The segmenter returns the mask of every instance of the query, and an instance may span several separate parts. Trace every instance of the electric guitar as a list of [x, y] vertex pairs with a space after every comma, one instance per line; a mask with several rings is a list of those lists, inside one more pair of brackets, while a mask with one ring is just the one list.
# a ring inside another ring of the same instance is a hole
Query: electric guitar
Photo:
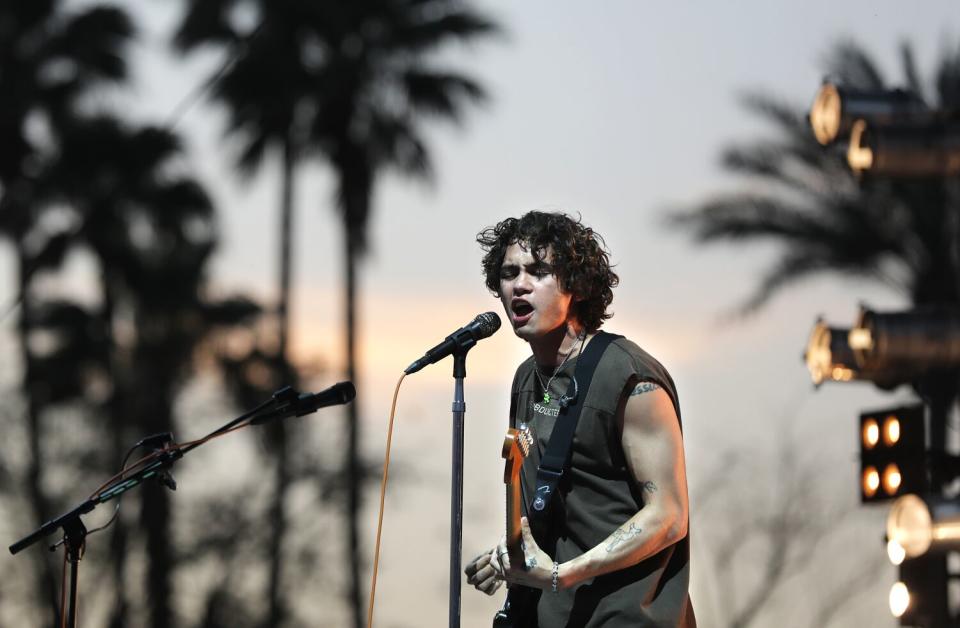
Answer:
[[[506, 487], [506, 544], [511, 565], [522, 564], [525, 558], [522, 546], [521, 518], [522, 514], [520, 472], [523, 463], [535, 441], [530, 427], [523, 426], [519, 429], [509, 428], [503, 443], [501, 455], [505, 461], [504, 480]], [[493, 621], [493, 628], [523, 628], [536, 625], [536, 608], [537, 590], [513, 584], [509, 589], [504, 605], [496, 614]]]

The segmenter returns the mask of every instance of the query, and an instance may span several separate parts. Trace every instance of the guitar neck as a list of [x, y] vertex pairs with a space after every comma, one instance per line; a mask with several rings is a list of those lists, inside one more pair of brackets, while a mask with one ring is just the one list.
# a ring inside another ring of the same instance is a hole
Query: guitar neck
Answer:
[[506, 545], [511, 554], [522, 553], [521, 542], [522, 537], [520, 520], [522, 516], [520, 475], [523, 461], [529, 452], [534, 440], [529, 427], [525, 426], [519, 429], [508, 428], [502, 448], [501, 455], [505, 461], [504, 480], [506, 491]]
[[506, 485], [506, 542], [508, 550], [512, 553], [516, 553], [521, 551], [520, 545], [522, 536], [520, 519], [522, 515], [520, 474], [519, 467], [512, 474]]

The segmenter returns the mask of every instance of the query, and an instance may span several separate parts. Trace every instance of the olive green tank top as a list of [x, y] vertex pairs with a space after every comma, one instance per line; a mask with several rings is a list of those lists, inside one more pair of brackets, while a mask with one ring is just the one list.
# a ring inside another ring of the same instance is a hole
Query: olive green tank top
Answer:
[[[536, 513], [530, 517], [537, 542], [555, 561], [566, 562], [602, 542], [645, 505], [642, 494], [634, 484], [623, 453], [618, 415], [629, 392], [639, 380], [659, 384], [671, 397], [679, 420], [679, 403], [673, 380], [661, 364], [631, 341], [620, 337], [610, 344], [599, 362], [588, 391], [580, 390], [578, 395], [586, 395], [573, 442], [570, 462], [545, 517]], [[540, 594], [537, 610], [539, 628], [696, 627], [696, 623], [688, 595], [689, 575], [689, 536], [632, 567], [588, 580], [574, 588], [555, 593], [547, 591]], [[523, 465], [522, 482], [527, 504], [536, 485], [536, 471], [559, 413], [558, 397], [567, 392], [577, 359], [570, 360], [549, 384], [549, 403], [545, 400], [543, 386], [549, 383], [546, 377], [537, 378], [533, 357], [521, 364], [514, 377], [511, 399], [511, 425], [530, 424], [538, 441]]]

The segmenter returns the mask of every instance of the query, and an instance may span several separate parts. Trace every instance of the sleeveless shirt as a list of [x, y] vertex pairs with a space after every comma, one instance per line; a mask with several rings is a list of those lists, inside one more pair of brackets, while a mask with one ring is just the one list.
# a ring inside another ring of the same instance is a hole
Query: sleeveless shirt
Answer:
[[[632, 388], [641, 380], [655, 383], [668, 392], [680, 420], [679, 402], [672, 378], [658, 361], [626, 338], [618, 338], [609, 345], [599, 363], [588, 391], [580, 389], [578, 395], [586, 395], [572, 446], [571, 457], [546, 515], [535, 513], [529, 517], [535, 538], [543, 550], [561, 564], [598, 545], [644, 506], [644, 499], [625, 462], [618, 417]], [[595, 628], [672, 627], [695, 628], [696, 623], [688, 595], [689, 575], [689, 536], [631, 567], [590, 579], [569, 590], [540, 593], [537, 610], [539, 628]], [[511, 392], [511, 426], [523, 423], [531, 425], [537, 440], [522, 468], [522, 481], [525, 503], [529, 503], [536, 483], [536, 471], [559, 413], [558, 397], [567, 392], [577, 359], [570, 360], [549, 384], [551, 401], [545, 403], [542, 386], [536, 378], [534, 358], [530, 357], [517, 368]]]

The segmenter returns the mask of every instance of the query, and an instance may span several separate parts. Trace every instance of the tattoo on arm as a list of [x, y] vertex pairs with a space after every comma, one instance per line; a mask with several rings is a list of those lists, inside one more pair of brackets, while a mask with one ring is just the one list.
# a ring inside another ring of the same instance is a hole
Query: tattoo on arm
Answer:
[[643, 492], [652, 493], [656, 492], [658, 489], [655, 483], [651, 481], [646, 481], [641, 484], [641, 489]]
[[608, 553], [612, 552], [626, 541], [638, 536], [642, 533], [642, 529], [634, 523], [631, 523], [625, 531], [622, 527], [615, 532], [614, 532], [610, 541], [606, 547]]
[[658, 384], [651, 382], [641, 382], [636, 385], [636, 387], [631, 391], [630, 396], [634, 396], [642, 394], [656, 390], [660, 388]]

